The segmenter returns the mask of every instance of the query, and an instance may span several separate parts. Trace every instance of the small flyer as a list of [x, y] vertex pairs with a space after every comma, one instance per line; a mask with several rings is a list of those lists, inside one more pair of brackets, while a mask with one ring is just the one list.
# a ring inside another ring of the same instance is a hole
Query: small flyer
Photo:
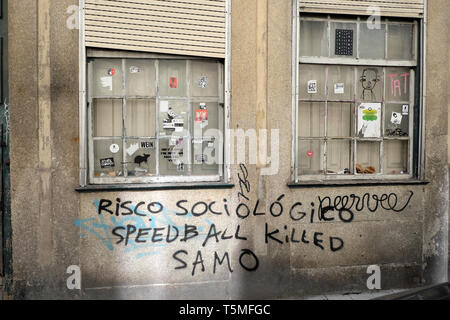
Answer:
[[381, 135], [381, 103], [361, 103], [358, 108], [358, 136], [361, 138], [379, 138]]
[[308, 94], [316, 94], [318, 92], [317, 85], [317, 80], [310, 80], [307, 85], [308, 87]]

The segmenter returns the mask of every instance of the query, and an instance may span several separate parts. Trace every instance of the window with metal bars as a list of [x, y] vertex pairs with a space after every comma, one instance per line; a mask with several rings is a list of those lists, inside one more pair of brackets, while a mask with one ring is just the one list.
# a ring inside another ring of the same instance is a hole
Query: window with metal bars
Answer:
[[223, 62], [213, 59], [118, 59], [90, 58], [88, 62], [88, 69], [89, 169], [90, 183], [95, 184], [210, 181], [220, 181], [223, 174], [223, 141], [224, 115]]
[[295, 156], [295, 170], [294, 177], [296, 181], [310, 180], [381, 179], [410, 179], [415, 176], [414, 153], [417, 136], [414, 129], [417, 124], [415, 115], [418, 111], [417, 99], [420, 89], [416, 80], [418, 68], [418, 23], [414, 20], [398, 20], [382, 19], [378, 25], [360, 17], [320, 16], [302, 15], [299, 19], [297, 58], [297, 81], [295, 113], [296, 117], [296, 127], [294, 147]]

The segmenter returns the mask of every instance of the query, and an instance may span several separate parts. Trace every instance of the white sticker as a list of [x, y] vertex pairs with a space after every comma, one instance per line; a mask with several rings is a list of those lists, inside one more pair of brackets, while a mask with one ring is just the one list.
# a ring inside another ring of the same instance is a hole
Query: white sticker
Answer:
[[136, 144], [131, 144], [129, 148], [128, 147], [126, 151], [129, 156], [132, 156], [139, 148], [139, 143], [134, 143]]
[[344, 94], [344, 83], [336, 83], [334, 86], [334, 93], [337, 94]]
[[115, 154], [119, 152], [120, 148], [118, 144], [112, 144], [111, 143], [110, 148], [111, 153]]
[[175, 132], [183, 132], [184, 128], [179, 126], [176, 126], [175, 128]]
[[409, 115], [409, 105], [403, 105], [402, 108], [402, 115], [407, 116]]
[[100, 78], [102, 87], [107, 88], [111, 91], [113, 90], [112, 77], [110, 76], [106, 76], [108, 77], [102, 77]]
[[394, 112], [392, 113], [391, 122], [392, 124], [399, 125], [402, 123], [402, 117], [403, 117], [401, 113]]
[[130, 68], [130, 72], [131, 74], [135, 74], [140, 72], [140, 68], [135, 66], [131, 66]]
[[168, 112], [169, 110], [169, 101], [163, 101], [165, 100], [161, 101], [160, 102], [160, 112]]
[[206, 88], [208, 85], [208, 78], [205, 76], [203, 76], [199, 78], [197, 82], [199, 88]]
[[381, 135], [381, 103], [362, 103], [358, 108], [358, 137], [363, 138], [379, 138]]
[[317, 80], [311, 80], [309, 81], [308, 82], [308, 94], [316, 94], [318, 92], [317, 89]]

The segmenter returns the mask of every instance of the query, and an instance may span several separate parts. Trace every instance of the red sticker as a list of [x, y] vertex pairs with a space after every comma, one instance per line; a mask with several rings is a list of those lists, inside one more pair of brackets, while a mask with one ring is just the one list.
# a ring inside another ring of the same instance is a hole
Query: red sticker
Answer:
[[114, 68], [110, 68], [108, 71], [108, 75], [113, 76], [114, 76], [116, 72]]
[[177, 88], [177, 78], [175, 77], [170, 77], [169, 80], [169, 87], [172, 88]]
[[198, 109], [197, 111], [196, 109], [195, 121], [198, 123], [209, 120], [208, 119], [208, 110], [204, 110]]
[[311, 158], [314, 156], [314, 152], [310, 150], [310, 151], [307, 152], [307, 156]]

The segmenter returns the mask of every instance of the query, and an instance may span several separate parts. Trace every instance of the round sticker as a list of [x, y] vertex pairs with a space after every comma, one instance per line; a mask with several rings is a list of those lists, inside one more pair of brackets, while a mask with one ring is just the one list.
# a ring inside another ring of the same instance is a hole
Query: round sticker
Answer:
[[113, 144], [110, 146], [110, 150], [112, 154], [113, 153], [115, 154], [119, 152], [120, 148], [118, 144]]
[[116, 72], [114, 68], [110, 68], [108, 71], [108, 75], [113, 76], [114, 76]]
[[310, 151], [307, 152], [307, 156], [311, 158], [314, 156], [314, 152], [310, 150]]

